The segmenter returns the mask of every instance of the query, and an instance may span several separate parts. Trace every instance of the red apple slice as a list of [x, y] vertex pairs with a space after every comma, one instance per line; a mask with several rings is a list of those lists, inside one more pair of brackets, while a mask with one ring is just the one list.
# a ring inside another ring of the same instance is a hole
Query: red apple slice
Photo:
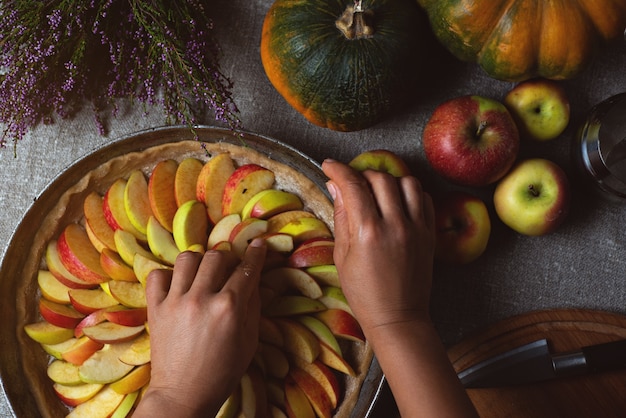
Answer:
[[267, 231], [267, 221], [254, 218], [250, 218], [243, 221], [234, 227], [231, 233], [229, 240], [232, 244], [232, 251], [240, 257], [242, 258], [249, 244], [253, 239], [262, 235]]
[[56, 303], [42, 298], [39, 302], [39, 308], [41, 316], [48, 322], [59, 327], [71, 329], [75, 328], [85, 315], [77, 311], [71, 306]]
[[312, 299], [316, 299], [322, 296], [322, 289], [312, 276], [300, 269], [288, 267], [282, 267], [269, 270], [263, 274], [261, 279], [263, 284], [275, 289], [278, 294], [282, 294], [288, 289], [295, 289], [304, 296]]
[[71, 407], [75, 407], [93, 398], [96, 394], [100, 392], [104, 385], [100, 384], [87, 384], [75, 385], [71, 386], [54, 383], [53, 388], [57, 396], [67, 405]]
[[142, 233], [134, 227], [128, 216], [125, 205], [125, 194], [127, 183], [127, 179], [119, 178], [111, 185], [105, 194], [103, 200], [103, 210], [106, 220], [114, 231], [120, 230], [121, 229], [132, 234], [138, 239], [142, 241], [146, 240], [145, 234]]
[[171, 233], [160, 224], [154, 217], [150, 217], [147, 227], [147, 234], [148, 244], [151, 251], [158, 259], [170, 265], [174, 265], [176, 259], [180, 252], [179, 248], [177, 246]]
[[332, 409], [336, 408], [342, 395], [341, 386], [334, 372], [327, 366], [317, 360], [312, 363], [308, 363], [296, 356], [293, 356], [290, 360], [294, 365], [310, 375], [319, 383], [326, 393], [331, 403]]
[[105, 247], [100, 254], [100, 264], [102, 268], [113, 280], [131, 281], [137, 281], [136, 275], [131, 267], [125, 263], [125, 262], [118, 253]]
[[[88, 327], [94, 326], [98, 324], [107, 320], [105, 313], [107, 309], [101, 309], [91, 313], [83, 318], [80, 323], [76, 326], [74, 330], [74, 334], [75, 338], [79, 338], [83, 336], [83, 328]], [[123, 307], [119, 304], [112, 308], [108, 309], [123, 309]]]
[[148, 184], [144, 174], [139, 170], [133, 170], [128, 178], [124, 193], [124, 207], [129, 220], [135, 229], [145, 236], [146, 232], [148, 219], [152, 214], [148, 193]]
[[77, 224], [71, 223], [64, 229], [59, 237], [57, 244], [58, 255], [61, 262], [70, 273], [84, 281], [90, 283], [97, 284], [111, 280], [102, 268], [100, 264], [100, 255], [89, 239], [84, 229]]
[[317, 417], [322, 418], [331, 418], [333, 409], [331, 401], [327, 393], [318, 381], [313, 376], [293, 364], [289, 371], [290, 376], [302, 390], [304, 392], [316, 413]]
[[69, 296], [72, 306], [79, 312], [86, 315], [90, 314], [98, 310], [115, 306], [119, 304], [117, 300], [112, 297], [100, 288], [95, 289], [73, 289], [69, 291]]
[[198, 177], [197, 187], [196, 192], [197, 200], [204, 203], [208, 211], [209, 217], [213, 224], [217, 223], [223, 216], [222, 207], [222, 201], [225, 187], [228, 180], [231, 175], [235, 170], [234, 162], [228, 153], [216, 155], [205, 164]]
[[121, 309], [117, 310], [105, 311], [104, 314], [105, 318], [109, 321], [116, 324], [125, 326], [132, 327], [143, 325], [147, 320], [147, 308], [134, 308], [132, 309]]
[[144, 331], [146, 325], [132, 326], [126, 326], [106, 321], [90, 327], [83, 328], [83, 333], [93, 341], [104, 344], [116, 344], [132, 340]]
[[144, 287], [141, 283], [137, 282], [111, 281], [109, 284], [109, 288], [112, 296], [123, 305], [130, 308], [146, 308], [147, 305]]
[[45, 257], [48, 270], [60, 281], [65, 285], [71, 288], [93, 288], [97, 286], [97, 284], [87, 282], [75, 276], [67, 270], [61, 261], [58, 251], [58, 243], [56, 240], [52, 240], [47, 244]]
[[175, 160], [170, 159], [159, 162], [154, 168], [148, 182], [148, 194], [152, 212], [156, 218], [166, 230], [172, 232], [172, 224], [174, 216], [178, 207], [176, 200], [175, 187], [175, 181], [178, 164]]
[[119, 394], [109, 387], [107, 386], [101, 389], [96, 395], [86, 401], [81, 403], [68, 414], [66, 418], [84, 418], [107, 417], [111, 416], [124, 399], [124, 395]]
[[38, 285], [43, 297], [48, 300], [61, 304], [69, 304], [70, 301], [68, 293], [71, 288], [65, 285], [56, 278], [52, 273], [47, 270], [39, 270], [37, 276]]
[[177, 169], [174, 183], [175, 199], [178, 207], [190, 200], [196, 200], [196, 189], [199, 175], [204, 165], [202, 161], [192, 157], [189, 157], [182, 160]]
[[285, 380], [285, 406], [288, 417], [293, 418], [316, 418], [316, 415], [307, 396], [299, 386], [290, 378]]
[[103, 348], [104, 344], [93, 340], [86, 336], [81, 337], [76, 339], [75, 343], [64, 351], [61, 356], [63, 360], [76, 365], [81, 365], [94, 354]]
[[361, 342], [365, 342], [365, 337], [361, 328], [354, 316], [342, 309], [326, 309], [328, 310], [317, 313], [315, 317], [323, 322], [331, 331], [335, 336], [353, 341]]
[[325, 265], [330, 265], [334, 264], [334, 245], [319, 245], [317, 246], [311, 246], [301, 249], [296, 249], [291, 255], [288, 260], [288, 264], [292, 267], [303, 268]]
[[[103, 198], [96, 192], [91, 192], [85, 199], [83, 206], [84, 215], [85, 217], [86, 229], [90, 234], [90, 238], [94, 241], [99, 242], [107, 248], [114, 250], [115, 248], [113, 237], [113, 230], [107, 221], [103, 209]], [[94, 243], [96, 247], [98, 246]]]
[[62, 354], [67, 351], [70, 347], [76, 343], [77, 339], [75, 338], [71, 338], [67, 340], [57, 344], [41, 344], [42, 348], [49, 354], [56, 359], [61, 360], [63, 359]]
[[270, 170], [255, 164], [246, 164], [237, 168], [228, 179], [225, 185], [222, 200], [222, 214], [227, 215], [233, 213], [241, 213], [246, 203], [255, 195], [263, 190], [270, 189], [274, 183], [275, 179], [274, 173]]
[[206, 245], [208, 237], [208, 219], [205, 204], [195, 200], [184, 203], [177, 211], [173, 221], [173, 238], [179, 250], [184, 251], [195, 245]]
[[285, 353], [277, 347], [271, 344], [261, 343], [259, 351], [266, 369], [266, 373], [274, 377], [281, 379], [287, 375], [289, 371], [289, 362]]

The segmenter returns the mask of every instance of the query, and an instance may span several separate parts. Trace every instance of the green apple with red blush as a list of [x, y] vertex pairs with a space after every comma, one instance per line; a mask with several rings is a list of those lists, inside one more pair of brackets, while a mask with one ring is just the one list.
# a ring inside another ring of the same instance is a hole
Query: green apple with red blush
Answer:
[[462, 96], [444, 102], [436, 108], [425, 126], [422, 138], [423, 148], [427, 159], [434, 171], [449, 181], [463, 186], [482, 187], [495, 183], [507, 173], [516, 160], [519, 149], [519, 131], [510, 113], [503, 104], [495, 100], [480, 96]]
[[411, 172], [404, 160], [395, 153], [391, 151], [383, 149], [376, 149], [363, 152], [350, 161], [349, 165], [358, 171], [371, 170], [388, 173], [396, 177], [410, 176]]
[[549, 160], [541, 158], [534, 158], [520, 161], [498, 184], [494, 192], [493, 200], [496, 212], [502, 222], [521, 234], [533, 236], [545, 235], [554, 231], [562, 224], [568, 214], [570, 203], [570, 185], [567, 175], [560, 166]]

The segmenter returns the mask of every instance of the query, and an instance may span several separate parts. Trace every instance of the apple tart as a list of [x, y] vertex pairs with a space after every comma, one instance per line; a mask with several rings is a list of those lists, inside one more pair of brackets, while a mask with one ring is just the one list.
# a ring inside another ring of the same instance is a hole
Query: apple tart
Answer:
[[176, 255], [182, 251], [229, 250], [241, 255], [253, 237], [263, 236], [268, 244], [268, 254], [262, 277], [262, 314], [259, 349], [238, 390], [225, 403], [219, 416], [288, 416], [351, 417], [374, 357], [341, 291], [333, 261], [333, 208], [320, 183], [301, 173], [297, 162], [289, 165], [272, 154], [277, 149], [258, 151], [244, 138], [235, 138], [229, 131], [211, 130], [211, 138], [182, 139], [179, 128], [177, 136], [164, 140], [173, 130], [151, 132], [140, 147], [100, 153], [101, 161], [91, 161], [87, 172], [73, 173], [72, 182], [65, 182], [40, 216], [40, 223], [32, 232], [32, 246], [20, 272], [21, 282], [16, 303], [17, 340], [20, 348], [22, 367], [41, 416], [129, 416], [149, 383], [150, 369], [149, 329], [144, 288], [147, 274], [155, 268], [172, 268]]

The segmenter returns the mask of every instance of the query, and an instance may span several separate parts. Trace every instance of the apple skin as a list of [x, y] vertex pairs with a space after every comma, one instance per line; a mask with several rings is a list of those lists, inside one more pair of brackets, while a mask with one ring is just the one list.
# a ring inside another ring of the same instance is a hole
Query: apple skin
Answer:
[[426, 157], [433, 169], [443, 177], [454, 183], [466, 186], [481, 187], [495, 183], [507, 173], [516, 160], [519, 149], [519, 132], [511, 115], [503, 104], [495, 100], [479, 96], [462, 96], [440, 104], [432, 114], [424, 129], [422, 140]]
[[536, 236], [543, 235], [553, 232], [565, 219], [569, 211], [570, 201], [570, 184], [567, 176], [560, 166], [550, 160], [539, 158], [534, 158], [521, 161], [497, 185], [493, 196], [496, 213], [505, 225], [524, 235]]
[[396, 154], [391, 151], [383, 149], [372, 150], [366, 151], [358, 155], [350, 161], [349, 165], [358, 171], [364, 171], [369, 169], [382, 172], [385, 172], [394, 176], [395, 177], [401, 177], [411, 175], [411, 171], [404, 161]]
[[540, 78], [525, 81], [517, 85], [506, 94], [504, 102], [514, 119], [523, 137], [541, 141], [551, 140], [559, 136], [566, 128], [570, 119], [570, 104], [564, 89], [556, 81]]
[[483, 254], [487, 247], [491, 231], [491, 223], [488, 210], [482, 199], [469, 193], [461, 191], [453, 191], [434, 199], [435, 215], [436, 241], [435, 256], [440, 261], [456, 264], [466, 264], [475, 260]]

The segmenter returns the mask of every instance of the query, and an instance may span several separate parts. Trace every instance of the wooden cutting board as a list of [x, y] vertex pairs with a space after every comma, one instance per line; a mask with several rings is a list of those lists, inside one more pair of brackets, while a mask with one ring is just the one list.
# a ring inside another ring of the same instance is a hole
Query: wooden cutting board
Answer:
[[[626, 417], [626, 369], [515, 387], [468, 389], [468, 394], [482, 418], [494, 417], [547, 418], [565, 418]], [[543, 338], [547, 339], [553, 353], [577, 350], [584, 346], [612, 341], [626, 338], [626, 316], [603, 312], [584, 310], [548, 310], [521, 315], [495, 324], [485, 330], [467, 338], [448, 350], [449, 357], [457, 372], [488, 358], [523, 344]]]

